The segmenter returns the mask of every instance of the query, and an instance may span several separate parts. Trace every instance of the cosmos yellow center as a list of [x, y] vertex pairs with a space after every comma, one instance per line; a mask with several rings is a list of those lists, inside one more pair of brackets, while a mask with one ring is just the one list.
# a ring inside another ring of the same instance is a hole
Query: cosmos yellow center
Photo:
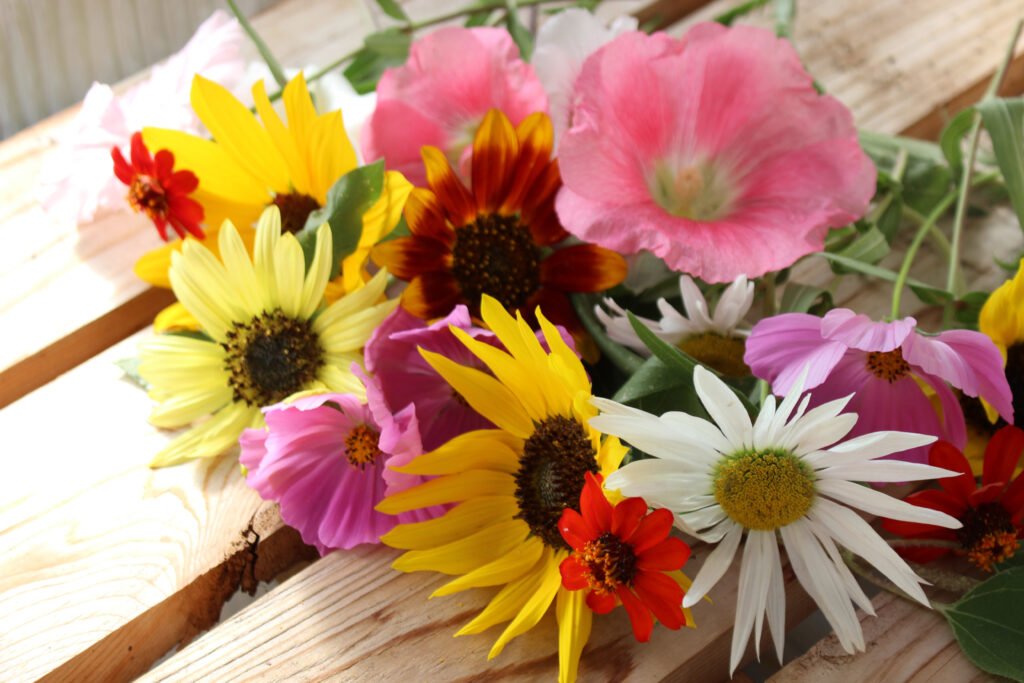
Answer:
[[497, 214], [479, 215], [474, 222], [457, 229], [455, 243], [452, 249], [452, 273], [464, 298], [474, 306], [478, 306], [483, 293], [496, 298], [508, 311], [523, 307], [540, 286], [540, 253], [532, 238], [528, 228], [520, 222], [518, 216], [505, 216]]
[[381, 452], [378, 447], [380, 434], [367, 425], [362, 424], [354, 427], [345, 439], [345, 453], [352, 467], [364, 470], [368, 465], [372, 466]]
[[904, 360], [900, 347], [887, 352], [868, 352], [866, 364], [867, 369], [876, 376], [889, 382], [890, 384], [910, 374], [910, 365]]
[[762, 530], [773, 530], [792, 523], [808, 512], [815, 498], [814, 476], [812, 471], [790, 452], [775, 450], [742, 452], [729, 456], [719, 466], [714, 478], [713, 491], [716, 500], [730, 518], [747, 529]]
[[683, 351], [695, 359], [728, 377], [744, 377], [750, 374], [749, 368], [743, 361], [745, 346], [743, 340], [735, 337], [724, 337], [712, 332], [708, 332], [703, 334], [693, 335], [681, 341], [677, 346]]
[[316, 199], [306, 194], [295, 192], [277, 194], [271, 203], [279, 208], [282, 222], [282, 232], [297, 233], [303, 228], [309, 215], [313, 212], [321, 208]]
[[597, 538], [586, 543], [582, 551], [577, 551], [577, 557], [587, 568], [587, 579], [591, 588], [601, 593], [614, 593], [619, 585], [632, 585], [636, 572], [636, 557], [631, 545], [624, 542], [615, 534], [605, 533]]

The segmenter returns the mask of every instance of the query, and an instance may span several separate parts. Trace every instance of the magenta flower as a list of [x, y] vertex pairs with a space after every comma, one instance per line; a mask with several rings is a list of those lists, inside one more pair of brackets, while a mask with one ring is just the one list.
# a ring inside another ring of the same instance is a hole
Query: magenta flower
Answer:
[[[803, 371], [808, 370], [805, 388], [812, 391], [811, 407], [854, 394], [845, 411], [860, 416], [850, 436], [889, 430], [931, 434], [962, 448], [967, 440], [962, 410], [949, 384], [970, 396], [981, 396], [1012, 424], [1011, 391], [1002, 370], [1002, 357], [989, 338], [978, 332], [952, 329], [933, 336], [915, 331], [916, 320], [911, 317], [891, 322], [874, 322], [847, 309], [832, 309], [822, 318], [806, 314], [790, 313], [763, 319], [755, 325], [746, 343], [745, 361], [755, 376], [771, 382], [773, 393], [784, 396]], [[909, 462], [928, 463], [928, 448], [921, 447], [892, 456]], [[941, 404], [941, 421], [922, 384], [932, 388]]]
[[[303, 397], [263, 409], [267, 429], [248, 429], [242, 434], [240, 463], [248, 469], [246, 481], [263, 499], [279, 501], [282, 520], [299, 531], [305, 543], [316, 546], [322, 555], [336, 548], [350, 548], [361, 543], [375, 543], [396, 524], [427, 520], [443, 510], [438, 507], [394, 516], [378, 512], [373, 509], [386, 495], [423, 482], [425, 477], [388, 472], [390, 481], [384, 478], [386, 464], [395, 458], [405, 462], [421, 453], [415, 414], [411, 409], [400, 413], [382, 427], [366, 406], [354, 396], [345, 394], [322, 394]], [[381, 438], [386, 430], [390, 438]]]
[[789, 266], [799, 257], [822, 249], [827, 230], [863, 216], [875, 189], [876, 168], [860, 148], [850, 112], [837, 99], [817, 94], [792, 45], [763, 28], [696, 24], [679, 40], [663, 34], [625, 33], [587, 59], [577, 80], [572, 127], [562, 137], [557, 151], [564, 184], [556, 200], [556, 212], [567, 230], [584, 240], [627, 254], [649, 249], [674, 269], [713, 282], [729, 282], [742, 273], [751, 278]]
[[468, 162], [476, 129], [490, 108], [501, 109], [515, 126], [535, 111], [547, 111], [547, 96], [532, 67], [521, 59], [518, 50], [508, 33], [502, 29], [483, 27], [473, 28], [445, 27], [428, 34], [412, 44], [407, 62], [402, 67], [386, 70], [377, 87], [377, 107], [362, 132], [361, 146], [364, 158], [369, 162], [384, 157], [388, 169], [399, 171], [416, 186], [426, 187], [426, 175], [419, 151], [423, 145], [432, 145], [444, 151], [454, 166], [468, 177]]

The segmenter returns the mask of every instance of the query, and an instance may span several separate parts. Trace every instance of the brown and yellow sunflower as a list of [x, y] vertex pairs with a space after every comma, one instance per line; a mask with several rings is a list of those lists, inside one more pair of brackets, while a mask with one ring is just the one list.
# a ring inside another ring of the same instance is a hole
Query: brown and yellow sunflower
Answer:
[[422, 150], [429, 188], [414, 188], [406, 204], [405, 213], [411, 235], [376, 245], [371, 254], [372, 260], [398, 278], [411, 282], [402, 295], [402, 306], [418, 317], [429, 319], [447, 315], [456, 304], [466, 304], [476, 318], [484, 293], [498, 300], [510, 313], [520, 312], [534, 325], [533, 311], [539, 306], [548, 319], [569, 329], [579, 341], [583, 332], [565, 293], [602, 291], [621, 283], [628, 269], [620, 254], [591, 244], [574, 244], [557, 248], [568, 236], [554, 212], [554, 198], [562, 183], [556, 159], [552, 160], [553, 130], [547, 114], [534, 113], [515, 128], [501, 110], [490, 110], [475, 133], [470, 164], [471, 188], [466, 188], [440, 149], [425, 145]]

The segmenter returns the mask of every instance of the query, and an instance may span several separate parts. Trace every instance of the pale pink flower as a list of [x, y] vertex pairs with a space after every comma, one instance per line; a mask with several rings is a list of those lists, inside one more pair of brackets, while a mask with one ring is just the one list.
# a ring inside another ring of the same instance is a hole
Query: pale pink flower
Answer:
[[547, 97], [531, 66], [520, 59], [518, 48], [504, 29], [484, 27], [470, 28], [443, 27], [412, 43], [408, 60], [403, 66], [386, 70], [377, 87], [377, 107], [362, 132], [361, 144], [364, 158], [369, 162], [384, 157], [388, 169], [399, 171], [416, 186], [426, 186], [426, 177], [419, 150], [426, 144], [444, 151], [455, 168], [468, 177], [468, 162], [476, 129], [490, 108], [498, 108], [516, 125], [535, 111], [547, 111]]
[[[855, 436], [881, 430], [907, 431], [933, 435], [962, 448], [967, 441], [963, 412], [949, 384], [971, 397], [982, 396], [1009, 422], [1013, 422], [1012, 394], [1002, 369], [1002, 356], [988, 337], [978, 332], [952, 329], [933, 336], [916, 331], [916, 319], [909, 317], [891, 322], [874, 322], [847, 309], [832, 309], [822, 318], [808, 314], [790, 313], [759, 320], [747, 340], [744, 360], [755, 376], [769, 381], [775, 395], [784, 395], [807, 368], [805, 388], [812, 391], [811, 407], [853, 395], [845, 410], [860, 416], [851, 434]], [[897, 456], [911, 462], [928, 463], [927, 448], [918, 447]], [[937, 396], [941, 406], [941, 419], [923, 388], [926, 384]]]
[[229, 88], [237, 87], [246, 67], [241, 52], [246, 38], [237, 21], [219, 9], [202, 24], [183, 49], [152, 69], [148, 79], [118, 97], [107, 84], [94, 83], [86, 95], [81, 108], [69, 126], [60, 137], [60, 145], [40, 174], [37, 197], [44, 209], [56, 219], [65, 222], [87, 223], [105, 212], [129, 209], [124, 186], [114, 177], [110, 148], [117, 147], [127, 155], [131, 134], [147, 126], [175, 129], [198, 135], [201, 131], [201, 125], [190, 104], [190, 89], [193, 76], [199, 73]]
[[837, 99], [817, 94], [792, 45], [764, 29], [706, 23], [693, 26], [682, 39], [634, 32], [623, 34], [587, 59], [577, 80], [572, 126], [561, 138], [557, 151], [564, 184], [555, 205], [565, 228], [582, 239], [627, 254], [646, 248], [664, 259], [670, 267], [710, 282], [729, 282], [742, 273], [751, 278], [791, 265], [800, 256], [822, 249], [826, 231], [862, 216], [875, 190], [876, 168], [860, 148], [850, 112]]

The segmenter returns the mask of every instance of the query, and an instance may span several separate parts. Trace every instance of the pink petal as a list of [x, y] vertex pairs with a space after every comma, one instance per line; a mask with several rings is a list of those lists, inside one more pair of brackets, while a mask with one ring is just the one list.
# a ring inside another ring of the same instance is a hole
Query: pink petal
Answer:
[[891, 322], [874, 322], [868, 316], [855, 313], [848, 309], [834, 309], [826, 313], [821, 322], [822, 337], [843, 343], [849, 347], [872, 352], [889, 352], [899, 347], [908, 336], [912, 334], [917, 321], [911, 317]]
[[793, 383], [807, 367], [808, 372], [804, 389], [809, 390], [819, 386], [826, 380], [846, 351], [846, 347], [841, 343], [824, 339], [821, 333], [821, 319], [810, 314], [789, 313], [763, 319], [756, 324], [745, 344], [744, 362], [748, 365], [755, 376], [769, 381], [775, 394], [786, 395]]

